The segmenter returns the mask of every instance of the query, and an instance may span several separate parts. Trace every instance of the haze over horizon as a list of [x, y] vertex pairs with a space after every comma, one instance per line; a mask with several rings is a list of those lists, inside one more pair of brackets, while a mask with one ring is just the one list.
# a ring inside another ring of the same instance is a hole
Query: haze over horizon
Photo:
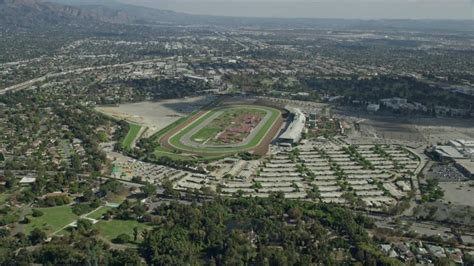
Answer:
[[309, 18], [334, 18], [357, 19], [449, 19], [472, 20], [474, 16], [474, 0], [331, 0], [300, 0], [296, 1], [286, 0], [172, 0], [119, 0], [120, 2], [150, 7], [194, 14], [226, 16], [253, 17]]

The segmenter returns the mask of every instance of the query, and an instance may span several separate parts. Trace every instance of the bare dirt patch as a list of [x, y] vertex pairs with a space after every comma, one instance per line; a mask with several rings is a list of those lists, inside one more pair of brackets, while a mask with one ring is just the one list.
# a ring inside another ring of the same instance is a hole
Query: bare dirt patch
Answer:
[[208, 96], [202, 96], [200, 97], [196, 97], [158, 101], [156, 102], [141, 102], [137, 103], [123, 104], [116, 106], [102, 106], [95, 108], [100, 112], [118, 119], [122, 119], [148, 128], [143, 137], [148, 137], [181, 118], [184, 117], [208, 104], [216, 98]]

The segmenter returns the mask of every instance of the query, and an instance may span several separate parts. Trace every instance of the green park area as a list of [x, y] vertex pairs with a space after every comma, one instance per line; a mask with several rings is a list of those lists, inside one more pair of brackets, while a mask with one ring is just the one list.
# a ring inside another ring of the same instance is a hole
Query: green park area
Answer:
[[126, 136], [123, 140], [122, 143], [122, 147], [128, 149], [130, 149], [133, 142], [138, 136], [139, 133], [141, 129], [141, 126], [136, 124], [129, 124], [129, 128], [128, 132]]
[[146, 224], [133, 220], [101, 220], [93, 226], [98, 229], [99, 233], [108, 240], [110, 241], [114, 240], [118, 236], [122, 234], [128, 234], [133, 241], [134, 233], [134, 228], [138, 228], [139, 233], [139, 237], [141, 237], [141, 233], [145, 230], [150, 228], [150, 226]]
[[38, 228], [42, 230], [48, 234], [48, 235], [57, 231], [79, 218], [79, 217], [72, 212], [71, 206], [67, 205], [62, 206], [47, 208], [38, 208], [37, 210], [41, 211], [44, 215], [37, 217], [33, 217], [32, 215], [28, 215], [29, 223], [25, 225], [25, 233], [29, 234], [33, 229]]
[[97, 220], [101, 219], [103, 215], [107, 213], [109, 210], [114, 209], [111, 207], [103, 206], [88, 215], [87, 214], [87, 218], [95, 219]]

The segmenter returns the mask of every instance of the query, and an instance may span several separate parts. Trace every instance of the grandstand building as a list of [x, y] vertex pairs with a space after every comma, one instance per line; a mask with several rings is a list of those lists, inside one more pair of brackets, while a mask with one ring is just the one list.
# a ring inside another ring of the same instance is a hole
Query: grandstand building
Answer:
[[306, 117], [301, 111], [300, 109], [294, 108], [290, 108], [285, 108], [289, 113], [289, 120], [291, 121], [283, 133], [278, 137], [278, 142], [282, 144], [294, 144], [299, 142], [302, 136], [302, 134], [305, 128]]

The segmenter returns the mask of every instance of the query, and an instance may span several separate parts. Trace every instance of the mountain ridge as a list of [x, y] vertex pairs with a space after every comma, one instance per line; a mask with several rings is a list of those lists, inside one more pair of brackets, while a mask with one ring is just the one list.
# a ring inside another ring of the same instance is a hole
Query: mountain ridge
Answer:
[[125, 23], [129, 22], [129, 18], [125, 13], [121, 13], [113, 10], [109, 10], [110, 13], [104, 16], [104, 13], [100, 14], [73, 6], [65, 5], [37, 0], [0, 0], [0, 25], [19, 26], [29, 27], [40, 26], [53, 26], [58, 24], [71, 23], [101, 22], [120, 23]]
[[447, 30], [468, 31], [474, 29], [474, 21], [409, 20], [382, 19], [378, 20], [344, 19], [290, 18], [250, 18], [195, 15], [122, 3], [114, 0], [0, 0], [0, 25], [31, 27], [42, 27], [54, 26], [58, 24], [81, 23], [92, 23], [97, 22], [104, 23], [166, 25], [206, 25], [230, 27], [260, 27], [280, 29], [302, 28], [321, 29], [355, 29], [370, 30], [389, 29], [396, 30], [401, 29], [422, 30]]

